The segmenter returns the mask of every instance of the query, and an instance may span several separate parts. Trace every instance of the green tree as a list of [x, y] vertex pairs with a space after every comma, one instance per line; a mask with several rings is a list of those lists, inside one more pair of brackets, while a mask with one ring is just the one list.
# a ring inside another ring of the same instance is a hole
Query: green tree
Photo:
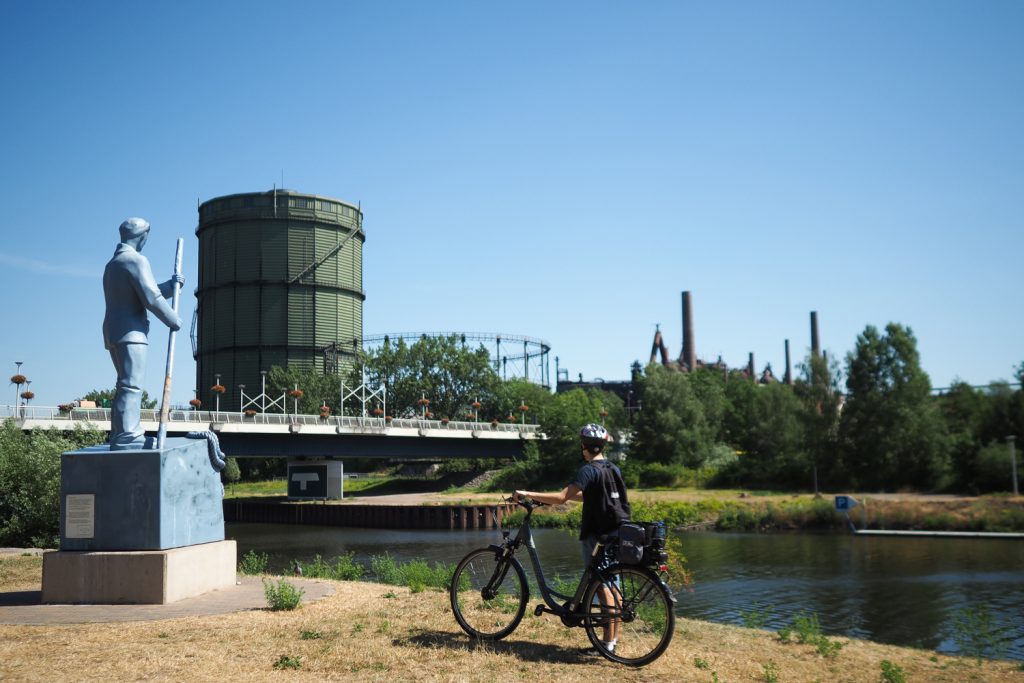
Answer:
[[[116, 389], [111, 389], [99, 390], [95, 389], [82, 396], [80, 400], [95, 401], [97, 406], [106, 407], [110, 407], [116, 393]], [[147, 390], [142, 391], [141, 407], [144, 409], [155, 409], [157, 406], [157, 401], [150, 398]]]
[[743, 455], [739, 459], [746, 486], [808, 487], [811, 466], [807, 451], [804, 424], [802, 420], [802, 404], [791, 386], [780, 383], [755, 386], [742, 443]]
[[962, 381], [955, 381], [945, 394], [937, 398], [937, 404], [946, 424], [946, 428], [950, 438], [951, 470], [954, 488], [978, 493], [978, 457], [983, 445], [981, 436], [988, 406], [988, 399], [983, 391], [974, 388]]
[[839, 389], [839, 368], [835, 360], [822, 355], [810, 355], [800, 367], [801, 375], [794, 384], [794, 391], [800, 402], [800, 418], [803, 428], [807, 466], [803, 476], [797, 480], [804, 486], [809, 481], [816, 494], [819, 490], [822, 476], [828, 477], [830, 483], [837, 484], [847, 481], [849, 477], [842, 471], [842, 463], [838, 458], [840, 411], [842, 395]]
[[903, 487], [934, 488], [943, 484], [949, 466], [949, 441], [936, 405], [930, 398], [931, 382], [920, 366], [915, 337], [910, 328], [889, 322], [883, 335], [870, 325], [857, 338], [855, 349], [847, 355], [847, 398], [840, 421], [840, 436], [843, 462], [855, 485], [863, 488], [890, 489]]
[[[579, 434], [580, 429], [584, 424], [601, 422], [601, 411], [618, 398], [596, 389], [586, 390], [574, 389], [553, 396], [540, 419], [540, 427], [546, 438], [538, 444], [537, 481], [557, 486], [563, 486], [569, 483], [575, 473], [583, 463]], [[619, 425], [608, 424], [606, 420], [606, 426], [613, 434], [617, 432]]]
[[51, 548], [57, 545], [59, 530], [60, 457], [62, 452], [104, 442], [106, 434], [96, 429], [79, 427], [72, 431], [45, 430], [35, 429], [25, 433], [11, 420], [6, 420], [0, 428], [0, 546], [27, 547], [33, 546]]
[[241, 478], [241, 473], [237, 458], [233, 457], [227, 457], [225, 467], [221, 472], [221, 482], [228, 484], [238, 482]]
[[[337, 375], [325, 375], [318, 372], [273, 366], [267, 375], [266, 392], [272, 398], [276, 399], [284, 395], [287, 413], [294, 413], [297, 408], [298, 414], [317, 415], [320, 408], [325, 402], [331, 409], [333, 416], [338, 414], [341, 378]], [[302, 396], [296, 399], [289, 394], [297, 388], [302, 392]], [[268, 409], [268, 412], [281, 412], [276, 409]], [[353, 406], [346, 406], [347, 410], [351, 411]]]
[[519, 422], [523, 416], [520, 408], [524, 405], [528, 407], [524, 421], [528, 424], [540, 424], [546, 412], [550, 407], [554, 397], [548, 389], [523, 379], [517, 378], [498, 382], [490, 394], [481, 397], [481, 420], [485, 415], [506, 420], [510, 414]]
[[455, 334], [447, 337], [424, 337], [410, 345], [401, 339], [396, 343], [388, 343], [366, 352], [351, 374], [350, 381], [355, 387], [364, 377], [370, 386], [386, 385], [388, 413], [396, 417], [413, 417], [421, 413], [419, 402], [423, 397], [430, 401], [428, 409], [438, 419], [444, 417], [453, 419], [466, 413], [478, 398], [483, 405], [481, 419], [499, 417], [498, 408], [493, 399], [500, 380], [490, 363], [489, 353], [482, 345], [474, 349], [464, 345]]
[[631, 457], [644, 462], [655, 462], [663, 464], [679, 464], [692, 468], [699, 468], [713, 453], [722, 433], [727, 404], [720, 374], [715, 370], [703, 369], [693, 373], [679, 373], [653, 363], [646, 368], [644, 376], [640, 380], [640, 396], [643, 408], [634, 417], [635, 440], [631, 450]]

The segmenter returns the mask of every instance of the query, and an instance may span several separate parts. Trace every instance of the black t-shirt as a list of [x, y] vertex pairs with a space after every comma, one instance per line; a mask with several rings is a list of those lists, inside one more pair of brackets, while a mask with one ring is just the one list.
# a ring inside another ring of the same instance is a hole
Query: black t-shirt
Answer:
[[630, 506], [620, 470], [615, 464], [603, 459], [587, 463], [579, 469], [573, 482], [583, 493], [583, 505], [580, 538], [607, 533], [617, 528], [619, 524], [630, 519]]

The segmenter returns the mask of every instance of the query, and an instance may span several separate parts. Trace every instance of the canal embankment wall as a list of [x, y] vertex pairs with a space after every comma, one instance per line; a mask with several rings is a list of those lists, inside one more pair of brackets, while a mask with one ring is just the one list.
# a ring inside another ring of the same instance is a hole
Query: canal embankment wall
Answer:
[[[860, 530], [903, 530], [927, 532], [994, 532], [1002, 534], [1024, 532], [1024, 497], [951, 498], [947, 500], [872, 500], [847, 517], [834, 509], [831, 499], [814, 499], [807, 496], [764, 500], [753, 497], [731, 500], [709, 498], [697, 501], [667, 501], [645, 497], [641, 492], [633, 502], [633, 519], [645, 521], [663, 520], [673, 529], [761, 532], [786, 531], [807, 531], [821, 533], [848, 533], [851, 521]], [[450, 504], [404, 505], [344, 504], [328, 502], [289, 502], [280, 498], [263, 501], [250, 498], [224, 500], [225, 520], [229, 522], [254, 522], [390, 529], [494, 529], [518, 511], [510, 504]], [[579, 528], [580, 505], [541, 509], [533, 517], [534, 528]]]
[[224, 516], [226, 522], [249, 522], [389, 529], [446, 529], [450, 530], [495, 529], [514, 511], [515, 506], [510, 504], [472, 505], [342, 505], [322, 503], [299, 503], [236, 501], [224, 500]]

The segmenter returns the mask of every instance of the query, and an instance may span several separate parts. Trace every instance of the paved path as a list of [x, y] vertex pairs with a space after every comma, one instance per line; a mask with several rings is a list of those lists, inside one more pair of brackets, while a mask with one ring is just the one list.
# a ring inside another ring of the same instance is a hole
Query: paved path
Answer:
[[[245, 576], [234, 586], [164, 605], [45, 605], [40, 603], [41, 591], [0, 592], [0, 624], [41, 625], [146, 621], [195, 616], [208, 616], [246, 610], [267, 609], [261, 578]], [[315, 580], [289, 577], [289, 581], [304, 591], [303, 602], [317, 601], [334, 593], [332, 584]]]

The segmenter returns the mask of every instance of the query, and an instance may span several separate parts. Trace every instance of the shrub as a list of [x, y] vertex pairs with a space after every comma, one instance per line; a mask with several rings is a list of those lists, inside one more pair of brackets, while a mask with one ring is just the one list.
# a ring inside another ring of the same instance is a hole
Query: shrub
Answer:
[[655, 462], [645, 464], [641, 469], [639, 478], [641, 486], [648, 487], [672, 487], [676, 486], [678, 481], [684, 476], [684, 468], [680, 465], [667, 465]]
[[882, 660], [880, 664], [881, 674], [880, 679], [881, 683], [905, 683], [906, 679], [903, 669], [898, 665], [893, 663], [888, 660]]
[[371, 570], [375, 577], [377, 582], [392, 585], [399, 585], [402, 583], [400, 574], [397, 563], [387, 552], [383, 555], [375, 555], [371, 557]]
[[455, 566], [444, 563], [436, 563], [432, 565], [422, 559], [417, 559], [404, 563], [398, 563], [388, 554], [371, 556], [371, 570], [379, 583], [408, 586], [413, 592], [420, 592], [426, 588], [432, 588], [442, 590], [448, 590]]
[[241, 472], [236, 457], [227, 457], [225, 467], [221, 472], [221, 479], [222, 483], [234, 483], [240, 480], [241, 476]]
[[996, 442], [985, 447], [978, 453], [976, 461], [977, 473], [975, 482], [978, 489], [987, 492], [1012, 490], [1012, 482], [1009, 449], [1008, 444]]
[[263, 574], [267, 573], [269, 558], [266, 553], [259, 553], [251, 549], [240, 559], [238, 567], [240, 573], [248, 575]]
[[334, 564], [324, 561], [320, 555], [316, 555], [313, 561], [308, 563], [300, 563], [303, 576], [315, 578], [323, 578], [342, 581], [357, 581], [362, 577], [364, 568], [355, 561], [355, 553], [351, 552], [336, 558]]
[[7, 419], [0, 428], [0, 546], [25, 547], [56, 547], [59, 541], [60, 477], [60, 457], [62, 452], [104, 442], [105, 434], [97, 429], [77, 427], [72, 431], [34, 429], [25, 433], [12, 420]]
[[1011, 640], [1010, 631], [996, 620], [986, 604], [980, 604], [976, 606], [967, 606], [958, 612], [955, 619], [953, 638], [961, 653], [966, 656], [976, 657], [979, 662], [984, 657], [998, 658], [1004, 655], [1009, 641]]
[[791, 623], [778, 632], [780, 639], [784, 642], [790, 642], [795, 631], [797, 643], [814, 645], [822, 656], [829, 658], [835, 657], [845, 644], [837, 641], [830, 640], [822, 633], [817, 615], [813, 614], [800, 613], [794, 617]]
[[288, 581], [284, 579], [280, 579], [276, 583], [267, 579], [263, 580], [264, 591], [268, 606], [273, 611], [288, 611], [296, 609], [300, 604], [304, 591]]
[[301, 656], [291, 656], [282, 654], [279, 658], [273, 665], [274, 668], [279, 670], [288, 669], [301, 669]]

